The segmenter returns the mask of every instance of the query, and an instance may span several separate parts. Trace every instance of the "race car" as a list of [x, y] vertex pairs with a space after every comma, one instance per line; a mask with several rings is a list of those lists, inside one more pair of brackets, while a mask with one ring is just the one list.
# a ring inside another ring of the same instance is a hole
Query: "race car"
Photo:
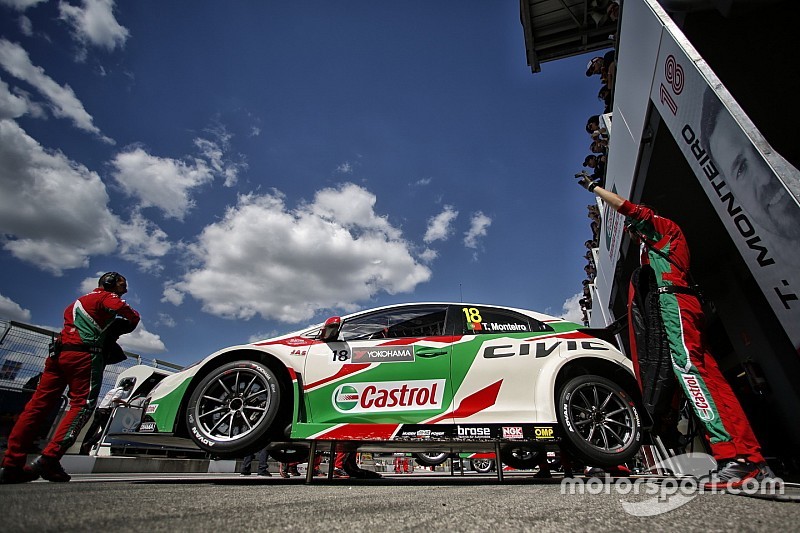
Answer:
[[240, 457], [267, 446], [276, 461], [301, 460], [311, 442], [335, 444], [342, 449], [435, 452], [499, 452], [504, 463], [534, 466], [543, 450], [564, 445], [577, 457], [596, 466], [614, 465], [627, 461], [638, 451], [642, 433], [638, 389], [630, 361], [614, 346], [613, 337], [559, 318], [527, 310], [491, 305], [455, 303], [406, 303], [362, 311], [274, 338], [226, 348], [163, 380], [149, 394], [138, 433], [191, 438], [198, 447], [216, 457]]

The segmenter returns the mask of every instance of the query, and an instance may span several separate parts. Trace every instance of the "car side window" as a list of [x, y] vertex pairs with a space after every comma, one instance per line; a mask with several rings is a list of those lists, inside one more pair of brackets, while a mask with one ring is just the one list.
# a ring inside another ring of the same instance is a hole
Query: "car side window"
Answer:
[[462, 334], [467, 335], [499, 333], [513, 333], [532, 332], [553, 331], [550, 326], [532, 317], [509, 310], [484, 306], [465, 306], [460, 308], [459, 321], [462, 325]]
[[355, 317], [344, 322], [339, 338], [344, 341], [371, 339], [437, 336], [443, 335], [447, 306], [415, 306], [413, 307], [391, 308]]

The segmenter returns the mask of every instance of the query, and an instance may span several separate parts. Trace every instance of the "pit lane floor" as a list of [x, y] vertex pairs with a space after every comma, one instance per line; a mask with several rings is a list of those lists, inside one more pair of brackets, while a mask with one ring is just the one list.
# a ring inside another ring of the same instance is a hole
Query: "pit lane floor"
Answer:
[[[800, 503], [709, 493], [662, 495], [645, 492], [622, 494], [614, 479], [592, 481], [573, 493], [557, 479], [537, 480], [529, 473], [507, 473], [502, 484], [492, 475], [419, 472], [412, 474], [388, 474], [379, 480], [315, 479], [311, 485], [299, 477], [289, 479], [228, 474], [76, 474], [70, 483], [60, 484], [38, 481], [26, 485], [0, 485], [0, 532], [55, 531], [283, 531], [381, 531], [531, 531], [640, 531], [644, 530], [721, 531], [794, 531], [800, 517]], [[791, 496], [800, 496], [800, 486], [791, 483], [784, 491]], [[654, 483], [646, 487], [665, 486], [665, 478], [647, 478]]]

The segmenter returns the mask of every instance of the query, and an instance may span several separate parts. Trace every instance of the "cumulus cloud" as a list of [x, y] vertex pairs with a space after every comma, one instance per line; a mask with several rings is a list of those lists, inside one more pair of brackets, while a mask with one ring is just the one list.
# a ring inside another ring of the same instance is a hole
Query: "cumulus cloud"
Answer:
[[152, 222], [144, 218], [140, 213], [135, 212], [128, 223], [120, 223], [117, 232], [119, 243], [119, 253], [121, 257], [139, 265], [143, 271], [159, 272], [163, 267], [159, 261], [170, 249], [171, 245], [165, 232]]
[[0, 37], [0, 65], [11, 75], [30, 84], [48, 100], [51, 111], [56, 117], [70, 119], [77, 128], [95, 134], [106, 143], [113, 144], [113, 140], [101, 134], [100, 130], [93, 123], [93, 118], [85, 109], [83, 105], [69, 86], [61, 86], [46, 74], [42, 68], [33, 65], [26, 51], [20, 46]]
[[129, 31], [118, 23], [114, 16], [113, 11], [115, 3], [113, 0], [82, 0], [82, 6], [75, 6], [63, 1], [59, 3], [60, 18], [70, 26], [74, 33], [74, 37], [84, 46], [91, 45], [103, 48], [111, 52], [117, 47], [123, 48], [129, 36]]
[[452, 234], [452, 223], [458, 215], [458, 211], [451, 206], [446, 205], [441, 213], [429, 219], [427, 229], [423, 239], [427, 244], [437, 240], [445, 240]]
[[159, 335], [153, 333], [147, 330], [143, 322], [140, 322], [136, 329], [132, 332], [124, 335], [120, 337], [118, 342], [125, 350], [139, 354], [153, 354], [166, 352], [166, 348]]
[[0, 0], [0, 4], [15, 9], [19, 11], [23, 11], [29, 8], [47, 0]]
[[583, 313], [579, 301], [583, 296], [582, 291], [568, 298], [562, 305], [561, 317], [566, 320], [580, 324], [583, 324]]
[[31, 312], [28, 310], [23, 308], [11, 299], [0, 294], [0, 317], [10, 320], [25, 322], [30, 322], [31, 318]]
[[420, 260], [426, 263], [429, 263], [436, 259], [439, 255], [437, 251], [429, 248], [426, 248], [419, 256]]
[[200, 152], [201, 157], [206, 160], [215, 175], [225, 178], [223, 184], [226, 187], [231, 187], [236, 184], [240, 172], [247, 169], [247, 164], [240, 155], [240, 161], [234, 161], [228, 154], [231, 147], [230, 142], [232, 135], [228, 132], [224, 126], [218, 125], [205, 130], [212, 138], [197, 137], [193, 142]]
[[[188, 272], [180, 283], [172, 286], [202, 302], [203, 311], [227, 318], [249, 319], [255, 316], [291, 322], [306, 320], [322, 309], [331, 308], [353, 310], [357, 302], [368, 300], [381, 290], [393, 294], [410, 291], [430, 278], [432, 272], [412, 258], [409, 243], [402, 239], [401, 232], [375, 212], [376, 196], [361, 187], [348, 183], [337, 188], [319, 190], [312, 202], [289, 209], [281, 192], [241, 196], [237, 205], [229, 208], [223, 220], [206, 227], [189, 249], [201, 266]], [[177, 300], [177, 294], [164, 292], [164, 299]]]
[[28, 112], [28, 103], [26, 99], [11, 93], [7, 84], [0, 78], [0, 119], [7, 119], [20, 117]]
[[140, 147], [136, 147], [117, 154], [110, 164], [114, 169], [112, 173], [115, 180], [128, 195], [138, 199], [141, 207], [154, 207], [161, 210], [165, 216], [181, 220], [194, 205], [191, 195], [192, 190], [211, 181], [214, 174], [205, 161], [196, 159], [189, 162], [168, 158], [153, 156]]
[[470, 228], [465, 234], [464, 241], [464, 245], [469, 248], [477, 248], [479, 239], [486, 236], [488, 232], [488, 227], [492, 224], [492, 219], [479, 211], [474, 213], [471, 219]]
[[161, 302], [170, 303], [176, 306], [181, 305], [184, 299], [185, 295], [184, 293], [171, 286], [164, 288], [162, 296]]
[[0, 242], [4, 248], [17, 258], [60, 276], [63, 270], [87, 266], [90, 255], [111, 253], [117, 246], [115, 234], [119, 221], [108, 209], [109, 199], [104, 184], [96, 173], [69, 159], [60, 152], [47, 151], [12, 120], [0, 120]]

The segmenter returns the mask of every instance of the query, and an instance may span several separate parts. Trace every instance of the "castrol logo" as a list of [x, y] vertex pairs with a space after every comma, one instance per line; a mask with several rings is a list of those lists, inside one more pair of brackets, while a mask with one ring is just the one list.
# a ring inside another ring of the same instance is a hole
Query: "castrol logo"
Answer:
[[332, 404], [337, 411], [343, 413], [358, 413], [400, 411], [434, 410], [441, 409], [445, 386], [445, 380], [419, 380], [417, 381], [397, 382], [351, 383], [341, 385], [334, 390], [332, 397]]
[[708, 421], [715, 419], [714, 411], [711, 408], [710, 403], [705, 394], [698, 381], [694, 376], [683, 374], [681, 376], [685, 386], [688, 395], [694, 406], [696, 413], [700, 419]]

